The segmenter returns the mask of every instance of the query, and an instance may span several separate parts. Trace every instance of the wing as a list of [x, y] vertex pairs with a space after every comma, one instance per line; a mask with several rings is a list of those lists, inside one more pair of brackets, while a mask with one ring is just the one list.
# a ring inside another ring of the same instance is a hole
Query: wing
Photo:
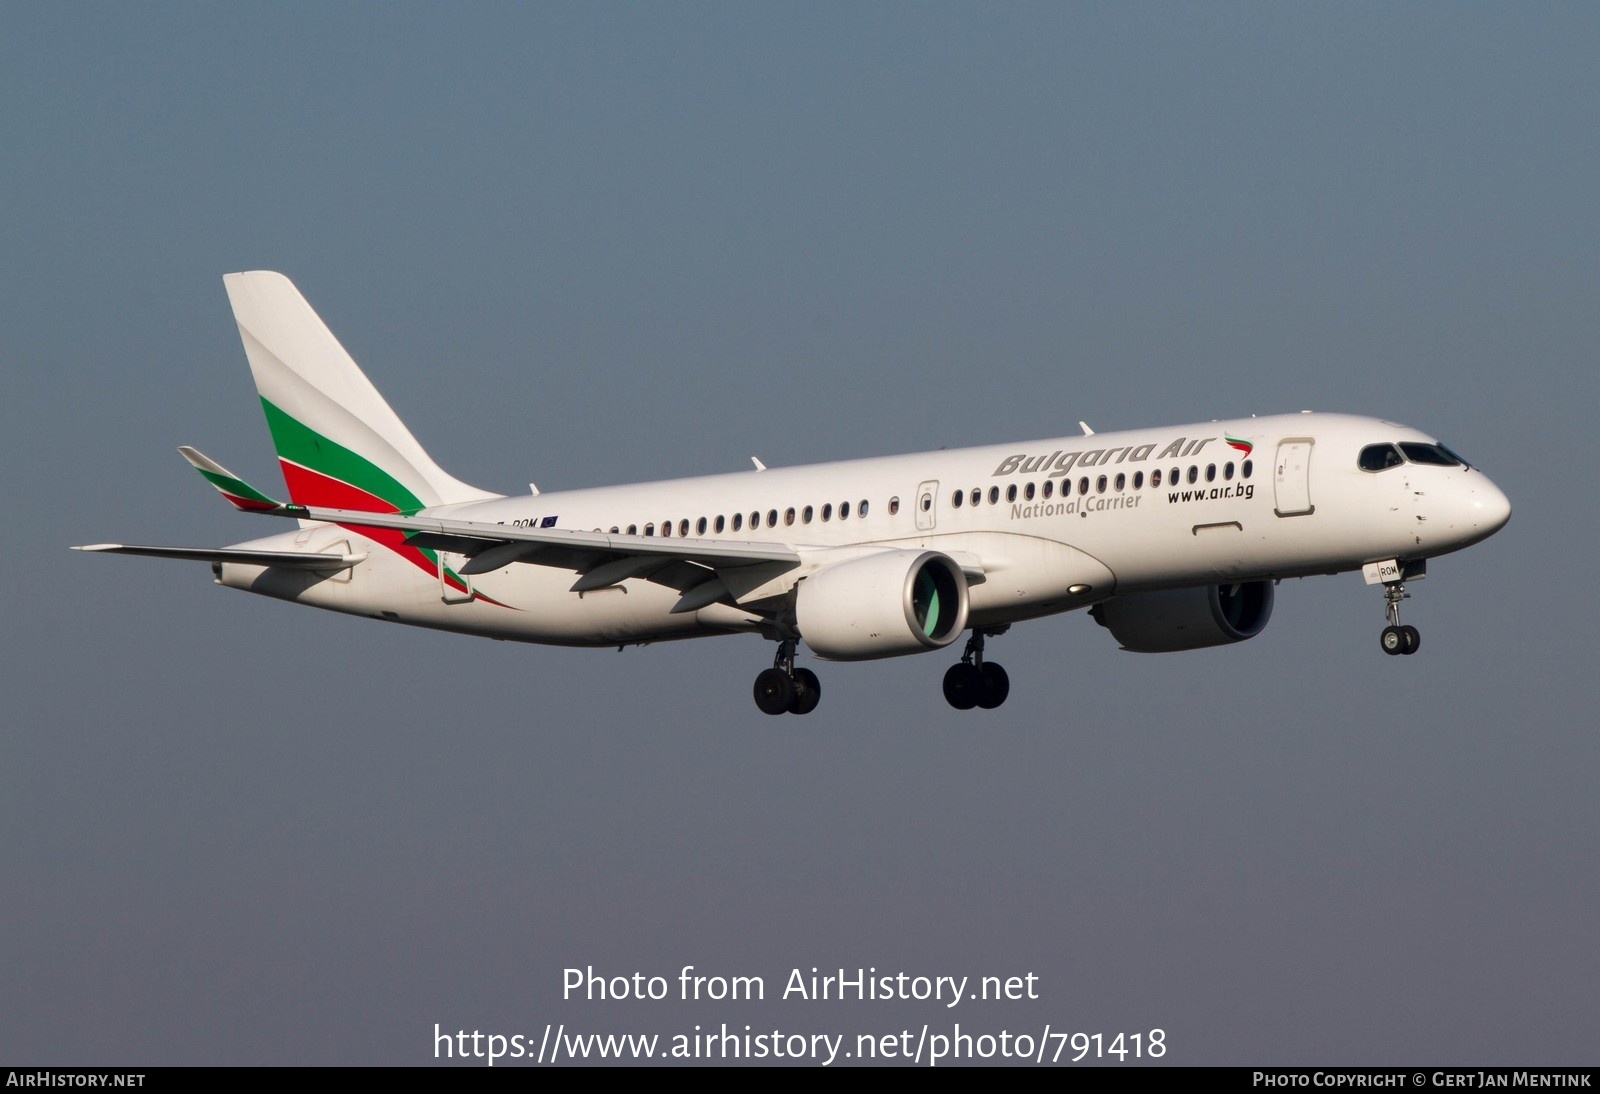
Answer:
[[458, 571], [463, 577], [486, 573], [514, 564], [533, 564], [574, 571], [579, 575], [570, 591], [591, 591], [637, 578], [672, 587], [684, 594], [671, 611], [675, 613], [694, 611], [717, 602], [738, 603], [767, 583], [802, 564], [802, 553], [785, 544], [662, 538], [570, 530], [522, 528], [498, 523], [287, 505], [271, 514], [336, 524], [357, 531], [364, 528], [403, 531], [408, 545], [462, 554], [469, 559]]
[[[482, 574], [519, 564], [541, 565], [577, 573], [571, 592], [588, 592], [638, 578], [675, 589], [682, 594], [672, 610], [674, 614], [695, 611], [715, 603], [746, 605], [788, 590], [793, 585], [795, 569], [827, 564], [858, 553], [852, 548], [803, 548], [781, 543], [655, 537], [548, 528], [532, 528], [439, 516], [304, 506], [277, 501], [190, 447], [179, 451], [235, 508], [260, 514], [329, 523], [359, 532], [364, 529], [403, 534], [405, 546], [449, 552], [468, 559], [457, 571], [462, 577]], [[237, 549], [195, 549], [102, 544], [78, 549], [196, 560], [253, 562], [263, 565], [319, 570], [349, 568], [367, 555], [309, 555]], [[984, 562], [961, 551], [955, 560], [974, 584], [984, 580]]]
[[[193, 448], [180, 447], [182, 456], [237, 509], [268, 515], [330, 523], [354, 530], [369, 529], [403, 533], [407, 546], [458, 553], [469, 560], [456, 571], [464, 577], [487, 573], [515, 564], [542, 565], [578, 573], [572, 592], [592, 591], [632, 579], [643, 579], [676, 589], [683, 595], [672, 611], [689, 613], [717, 602], [736, 603], [803, 562], [799, 552], [785, 544], [694, 539], [673, 539], [569, 530], [525, 528], [500, 523], [298, 505], [276, 501]], [[167, 552], [158, 557], [212, 558], [228, 555], [228, 551], [173, 553], [187, 549], [123, 548], [125, 553]], [[328, 564], [280, 563], [259, 559], [265, 565], [288, 565], [322, 570]], [[232, 555], [234, 561], [253, 561]]]

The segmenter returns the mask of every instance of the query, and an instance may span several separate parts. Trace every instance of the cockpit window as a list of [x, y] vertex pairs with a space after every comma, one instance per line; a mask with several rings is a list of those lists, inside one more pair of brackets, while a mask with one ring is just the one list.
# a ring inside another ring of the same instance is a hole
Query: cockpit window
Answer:
[[1401, 442], [1400, 447], [1406, 458], [1415, 463], [1442, 466], [1460, 466], [1462, 462], [1441, 445], [1410, 442]]
[[1402, 463], [1403, 459], [1393, 444], [1378, 444], [1365, 447], [1358, 456], [1358, 465], [1365, 471], [1378, 472]]

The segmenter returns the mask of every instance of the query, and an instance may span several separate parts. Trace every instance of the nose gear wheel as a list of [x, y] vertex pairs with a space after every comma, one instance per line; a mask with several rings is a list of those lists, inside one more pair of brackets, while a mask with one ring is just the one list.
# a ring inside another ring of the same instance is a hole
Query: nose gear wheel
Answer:
[[1415, 626], [1400, 624], [1400, 602], [1410, 597], [1403, 582], [1385, 583], [1384, 591], [1388, 624], [1380, 634], [1380, 646], [1388, 656], [1414, 654], [1420, 646], [1420, 633]]

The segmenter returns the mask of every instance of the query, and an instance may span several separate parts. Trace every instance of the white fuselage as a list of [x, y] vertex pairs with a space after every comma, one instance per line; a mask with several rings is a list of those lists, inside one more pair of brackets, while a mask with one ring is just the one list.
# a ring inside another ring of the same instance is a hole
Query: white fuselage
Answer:
[[[970, 625], [995, 626], [1150, 590], [1349, 571], [1386, 559], [1419, 560], [1459, 549], [1493, 534], [1510, 516], [1506, 496], [1476, 468], [1406, 462], [1374, 472], [1357, 466], [1363, 447], [1385, 442], [1437, 442], [1416, 430], [1371, 418], [1309, 412], [495, 499], [435, 507], [425, 515], [498, 524], [729, 542], [785, 544], [803, 561], [739, 600], [740, 605], [782, 594], [819, 567], [887, 548], [926, 548], [948, 555], [977, 576], [970, 587]], [[365, 552], [368, 559], [335, 576], [299, 574], [234, 563], [217, 564], [220, 583], [335, 610], [498, 638], [573, 645], [615, 645], [756, 629], [758, 616], [727, 602], [673, 614], [679, 591], [642, 578], [575, 593], [573, 570], [518, 563], [470, 578], [470, 596], [348, 527], [309, 523], [299, 530], [241, 546], [279, 550]], [[457, 568], [464, 559], [443, 555], [444, 565]]]

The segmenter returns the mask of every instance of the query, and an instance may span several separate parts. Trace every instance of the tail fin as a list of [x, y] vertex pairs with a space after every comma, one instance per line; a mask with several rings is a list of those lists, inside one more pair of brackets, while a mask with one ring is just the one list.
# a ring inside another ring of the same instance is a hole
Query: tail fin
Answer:
[[431, 459], [290, 281], [278, 272], [258, 271], [225, 275], [224, 281], [292, 501], [297, 504], [375, 512], [410, 512], [435, 505], [497, 497], [453, 479]]

